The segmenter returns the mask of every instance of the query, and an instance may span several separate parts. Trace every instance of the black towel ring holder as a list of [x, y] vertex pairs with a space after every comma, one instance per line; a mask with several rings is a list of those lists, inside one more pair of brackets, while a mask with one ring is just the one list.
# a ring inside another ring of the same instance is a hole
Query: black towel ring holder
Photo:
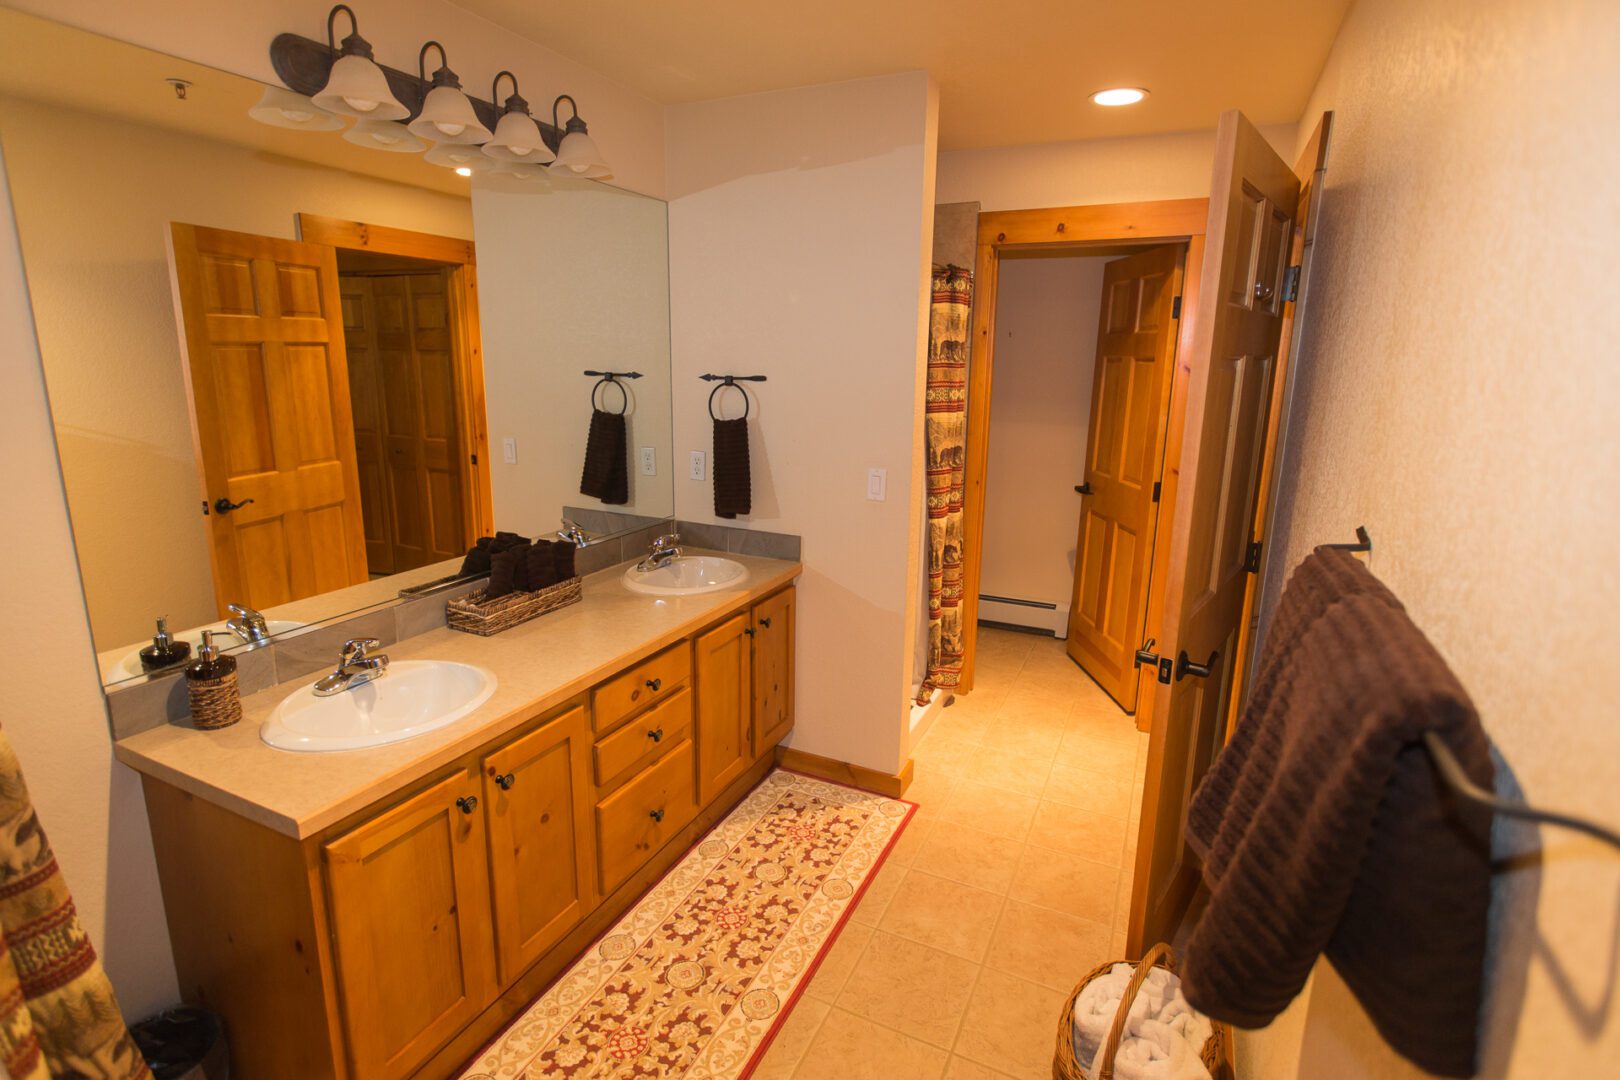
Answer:
[[616, 415], [624, 416], [628, 410], [628, 395], [624, 384], [610, 374], [600, 379], [593, 387], [591, 393], [591, 400], [593, 408], [603, 412], [607, 410], [600, 410], [597, 404], [597, 397], [599, 389], [606, 383], [620, 389], [622, 402], [621, 408]]
[[739, 419], [747, 420], [750, 412], [750, 400], [747, 391], [729, 378], [712, 388], [708, 403], [711, 419], [718, 422], [723, 418], [715, 413], [715, 397], [723, 390], [729, 386], [738, 389], [744, 398], [745, 408], [743, 415]]

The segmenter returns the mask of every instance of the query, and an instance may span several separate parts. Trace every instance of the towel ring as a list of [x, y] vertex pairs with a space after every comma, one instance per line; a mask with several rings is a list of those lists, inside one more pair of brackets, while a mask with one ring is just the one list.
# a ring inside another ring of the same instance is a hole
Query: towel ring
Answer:
[[599, 380], [593, 387], [591, 395], [592, 408], [602, 412], [597, 404], [597, 392], [605, 383], [620, 389], [622, 402], [621, 408], [616, 415], [624, 416], [628, 410], [628, 395], [625, 386], [612, 376], [608, 375]]
[[715, 413], [715, 397], [728, 386], [738, 389], [744, 398], [745, 408], [743, 415], [739, 419], [747, 420], [750, 412], [750, 402], [748, 392], [729, 379], [718, 384], [711, 391], [708, 406], [711, 419], [718, 422], [723, 418]]

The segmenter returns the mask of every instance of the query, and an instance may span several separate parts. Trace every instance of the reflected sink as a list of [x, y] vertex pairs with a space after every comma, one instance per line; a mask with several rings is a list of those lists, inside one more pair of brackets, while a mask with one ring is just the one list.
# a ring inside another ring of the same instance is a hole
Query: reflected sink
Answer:
[[[215, 632], [217, 643], [225, 650], [235, 650], [243, 643], [226, 629], [224, 622], [220, 622], [176, 635], [176, 639], [188, 642], [193, 647], [186, 663], [194, 661], [200, 648], [202, 631], [206, 629]], [[119, 680], [147, 674], [140, 665], [139, 653], [144, 644], [127, 653], [109, 673], [109, 680]], [[306, 624], [295, 621], [267, 619], [267, 631], [271, 636], [284, 635], [303, 628]], [[171, 669], [161, 669], [162, 671], [179, 670], [184, 665], [177, 665]]]
[[445, 726], [470, 714], [487, 700], [497, 687], [495, 674], [478, 666], [449, 661], [394, 661], [382, 677], [330, 697], [315, 697], [312, 682], [292, 692], [261, 726], [260, 738], [274, 748], [296, 751], [329, 751], [376, 747], [415, 737]]
[[642, 571], [632, 564], [623, 575], [624, 585], [633, 592], [664, 596], [694, 595], [742, 586], [748, 579], [748, 569], [741, 564], [732, 560], [713, 556], [680, 556], [651, 571]]

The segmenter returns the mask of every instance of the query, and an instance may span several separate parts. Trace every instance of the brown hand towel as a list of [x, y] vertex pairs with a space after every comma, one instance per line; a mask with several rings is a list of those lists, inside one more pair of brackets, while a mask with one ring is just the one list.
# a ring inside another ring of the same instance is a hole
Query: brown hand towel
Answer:
[[575, 561], [576, 546], [571, 542], [560, 541], [552, 544], [552, 553], [556, 580], [560, 582], [568, 580], [576, 576]]
[[1245, 1027], [1264, 1027], [1300, 992], [1318, 955], [1325, 952], [1392, 1047], [1431, 1073], [1465, 1077], [1474, 1074], [1490, 880], [1489, 813], [1451, 800], [1420, 741], [1425, 730], [1441, 734], [1472, 779], [1489, 789], [1493, 778], [1488, 741], [1463, 687], [1392, 595], [1346, 552], [1318, 549], [1293, 575], [1269, 633], [1247, 709], [1233, 739], [1212, 766], [1189, 808], [1188, 842], [1200, 858], [1212, 897], [1187, 946], [1182, 985], [1191, 1004], [1212, 1016]]
[[628, 503], [627, 431], [625, 417], [620, 414], [593, 409], [589, 430], [580, 493], [598, 499], [606, 504], [620, 505]]
[[718, 517], [730, 519], [751, 513], [751, 489], [747, 419], [714, 419], [713, 446], [713, 473], [715, 512]]
[[490, 574], [485, 590], [485, 600], [494, 600], [523, 589], [526, 578], [525, 549], [513, 547], [492, 555]]
[[536, 591], [552, 586], [560, 580], [557, 575], [552, 541], [537, 540], [532, 547], [525, 549], [526, 567], [526, 579], [524, 588], [531, 591]]

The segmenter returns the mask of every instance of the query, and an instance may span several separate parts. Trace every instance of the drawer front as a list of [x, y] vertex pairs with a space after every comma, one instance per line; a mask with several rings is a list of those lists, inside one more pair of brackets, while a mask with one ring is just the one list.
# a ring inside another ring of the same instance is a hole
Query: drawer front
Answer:
[[595, 780], [599, 787], [608, 787], [664, 755], [690, 736], [692, 721], [692, 694], [684, 686], [672, 696], [600, 740], [594, 748]]
[[597, 805], [596, 813], [601, 892], [604, 897], [614, 891], [693, 818], [696, 812], [694, 750], [688, 739], [648, 769]]
[[689, 646], [683, 642], [646, 660], [597, 688], [592, 695], [593, 727], [598, 735], [614, 730], [627, 718], [645, 707], [672, 696], [690, 676]]

